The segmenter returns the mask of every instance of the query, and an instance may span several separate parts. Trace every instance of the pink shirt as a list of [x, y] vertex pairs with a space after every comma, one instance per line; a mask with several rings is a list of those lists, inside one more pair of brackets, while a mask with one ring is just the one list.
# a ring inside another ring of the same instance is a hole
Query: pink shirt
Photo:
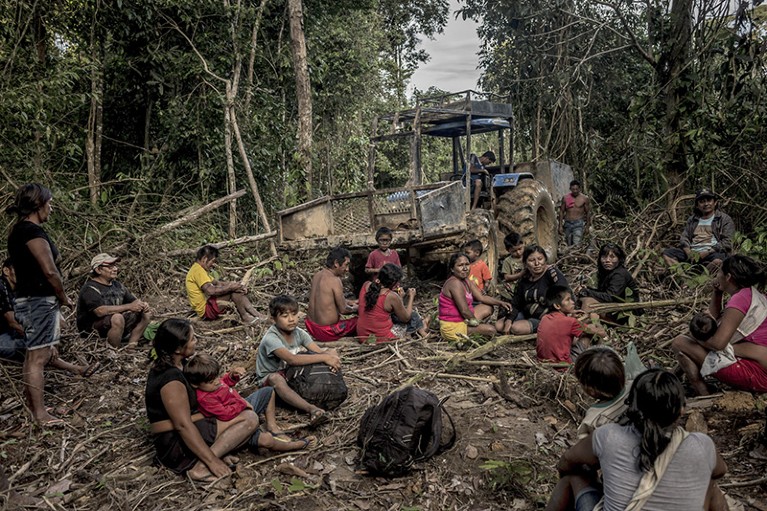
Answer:
[[387, 255], [383, 254], [380, 249], [374, 249], [369, 255], [365, 267], [368, 268], [380, 269], [384, 264], [389, 263], [393, 264], [401, 268], [401, 264], [399, 256], [396, 250], [390, 249]]
[[[739, 311], [745, 315], [750, 307], [752, 298], [752, 288], [748, 287], [749, 288], [743, 288], [734, 294], [726, 304], [726, 308], [733, 308]], [[744, 338], [743, 341], [748, 341], [761, 346], [767, 346], [767, 321], [765, 321], [750, 335]]]
[[[438, 300], [439, 320], [449, 322], [463, 322], [464, 320], [453, 299], [444, 294], [444, 285], [443, 287], [443, 291], [439, 293]], [[462, 282], [465, 290], [465, 297], [468, 307], [472, 313], [474, 312], [473, 303], [473, 296], [469, 289], [468, 285], [464, 282]]]

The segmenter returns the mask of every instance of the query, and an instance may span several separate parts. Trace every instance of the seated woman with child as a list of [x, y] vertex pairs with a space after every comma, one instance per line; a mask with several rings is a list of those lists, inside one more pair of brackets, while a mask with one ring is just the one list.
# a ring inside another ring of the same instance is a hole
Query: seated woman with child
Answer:
[[[767, 274], [761, 264], [748, 256], [734, 255], [725, 259], [713, 282], [713, 292], [708, 312], [712, 320], [717, 321], [718, 325], [705, 325], [705, 318], [697, 318], [692, 325], [692, 336], [680, 335], [673, 340], [672, 347], [679, 363], [694, 390], [700, 395], [708, 395], [710, 390], [702, 378], [710, 374], [718, 380], [738, 389], [755, 392], [767, 392], [767, 297], [757, 288], [763, 288], [767, 280]], [[731, 296], [724, 305], [724, 294]]]
[[179, 474], [186, 473], [192, 480], [211, 481], [229, 475], [231, 471], [227, 463], [222, 458], [231, 451], [245, 444], [254, 434], [259, 424], [257, 415], [250, 409], [246, 409], [229, 421], [222, 421], [212, 417], [205, 417], [198, 412], [196, 393], [183, 374], [183, 361], [195, 354], [196, 341], [194, 331], [190, 322], [182, 319], [168, 319], [161, 324], [156, 333], [154, 344], [156, 358], [149, 372], [145, 393], [146, 408], [158, 460], [165, 466]]

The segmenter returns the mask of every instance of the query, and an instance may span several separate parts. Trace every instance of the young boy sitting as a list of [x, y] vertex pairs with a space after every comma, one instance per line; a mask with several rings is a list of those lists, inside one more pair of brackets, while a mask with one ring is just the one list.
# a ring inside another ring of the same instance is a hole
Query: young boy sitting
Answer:
[[479, 240], [475, 239], [467, 242], [462, 247], [470, 262], [469, 279], [476, 284], [479, 289], [484, 292], [485, 287], [490, 284], [492, 277], [491, 273], [486, 263], [480, 258], [483, 251], [483, 245]]
[[691, 320], [689, 324], [690, 335], [696, 340], [700, 342], [706, 342], [715, 334], [718, 328], [716, 320], [707, 312], [698, 312]]
[[375, 239], [378, 244], [378, 248], [372, 251], [368, 256], [365, 268], [365, 271], [373, 280], [383, 265], [389, 263], [401, 268], [401, 263], [397, 251], [390, 248], [393, 237], [391, 229], [387, 227], [381, 227], [376, 231]]
[[[538, 327], [536, 349], [538, 359], [542, 361], [571, 363], [590, 343], [587, 337], [598, 334], [605, 336], [604, 330], [590, 325], [584, 325], [577, 319], [570, 316], [575, 310], [575, 304], [571, 290], [567, 287], [554, 285], [547, 290], [546, 299], [552, 311], [544, 315]], [[575, 338], [579, 338], [579, 342], [574, 342]]]
[[213, 417], [222, 422], [227, 422], [235, 418], [244, 410], [250, 408], [258, 415], [264, 415], [266, 431], [257, 430], [251, 437], [248, 444], [253, 450], [262, 447], [277, 451], [291, 451], [306, 448], [317, 442], [315, 437], [307, 437], [295, 440], [278, 431], [275, 414], [275, 396], [272, 388], [262, 388], [243, 399], [233, 387], [238, 383], [245, 371], [243, 367], [233, 367], [231, 371], [220, 377], [220, 364], [215, 358], [203, 353], [198, 353], [187, 362], [184, 371], [185, 378], [195, 388], [199, 411], [206, 417]]
[[208, 320], [216, 320], [221, 314], [218, 300], [233, 301], [242, 320], [248, 325], [264, 318], [252, 305], [247, 296], [247, 288], [239, 282], [226, 282], [213, 279], [209, 273], [216, 264], [220, 251], [212, 245], [205, 245], [198, 250], [195, 263], [191, 266], [186, 276], [185, 285], [189, 302], [199, 317]]
[[[500, 290], [501, 299], [511, 303], [516, 282], [521, 278], [524, 273], [524, 266], [521, 259], [522, 253], [524, 248], [524, 244], [519, 234], [515, 232], [511, 232], [504, 239], [504, 245], [509, 255], [504, 259], [499, 277], [501, 283]], [[508, 311], [504, 308], [499, 308], [496, 324], [496, 330], [500, 333], [507, 335], [510, 333], [512, 324], [518, 313], [515, 309]]]
[[619, 357], [612, 349], [604, 347], [593, 347], [582, 352], [575, 363], [574, 373], [586, 393], [598, 401], [587, 410], [583, 420], [579, 426], [577, 432], [579, 440], [586, 437], [598, 427], [609, 423], [616, 422], [626, 409], [625, 397], [632, 382], [626, 382], [625, 368]]
[[[340, 359], [335, 349], [321, 349], [306, 331], [298, 327], [298, 303], [293, 297], [281, 295], [270, 300], [269, 308], [274, 324], [267, 331], [260, 343], [257, 356], [256, 369], [259, 386], [272, 386], [277, 395], [288, 404], [310, 415], [310, 426], [315, 427], [327, 421], [328, 417], [324, 410], [309, 403], [289, 387], [285, 378], [285, 367], [323, 363], [336, 370], [340, 369]], [[304, 347], [310, 354], [298, 354]]]

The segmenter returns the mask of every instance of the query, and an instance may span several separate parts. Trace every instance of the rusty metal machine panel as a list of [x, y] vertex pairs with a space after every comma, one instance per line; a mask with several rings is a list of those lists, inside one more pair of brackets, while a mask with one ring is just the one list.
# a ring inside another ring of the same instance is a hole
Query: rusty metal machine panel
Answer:
[[417, 199], [423, 238], [425, 239], [455, 232], [463, 228], [466, 210], [465, 203], [465, 194], [463, 185], [458, 180], [447, 185], [425, 194]]

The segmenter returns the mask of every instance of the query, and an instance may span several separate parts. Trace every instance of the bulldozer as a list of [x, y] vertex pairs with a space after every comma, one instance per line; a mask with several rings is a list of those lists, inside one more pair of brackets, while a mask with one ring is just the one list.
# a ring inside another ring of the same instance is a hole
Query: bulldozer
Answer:
[[[479, 239], [485, 248], [483, 255], [495, 279], [503, 246], [503, 236], [513, 231], [520, 234], [525, 244], [537, 244], [544, 247], [551, 261], [556, 259], [558, 240], [556, 204], [568, 192], [573, 173], [568, 165], [553, 160], [513, 163], [513, 143], [514, 121], [512, 105], [497, 96], [473, 91], [419, 97], [414, 108], [380, 115], [373, 120], [368, 159], [366, 189], [354, 193], [330, 194], [278, 212], [278, 243], [281, 250], [304, 251], [327, 249], [341, 245], [352, 251], [376, 247], [375, 232], [384, 225], [393, 231], [392, 248], [407, 250], [408, 260], [416, 265], [444, 262], [468, 240]], [[404, 186], [377, 189], [375, 185], [377, 156], [380, 144], [393, 140], [404, 141], [408, 147], [408, 178]], [[469, 165], [467, 156], [472, 154], [472, 135], [497, 133], [495, 165], [487, 166], [478, 207], [471, 210], [470, 186], [466, 186]], [[452, 170], [442, 174], [438, 182], [424, 183], [421, 155], [423, 137], [439, 137], [452, 143]]]

